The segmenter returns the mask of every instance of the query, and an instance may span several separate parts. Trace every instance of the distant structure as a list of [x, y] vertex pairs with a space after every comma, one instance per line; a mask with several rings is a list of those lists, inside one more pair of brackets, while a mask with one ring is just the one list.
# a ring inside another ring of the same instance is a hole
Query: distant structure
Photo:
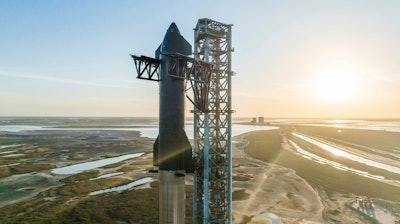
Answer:
[[365, 215], [372, 219], [374, 223], [379, 223], [379, 221], [377, 219], [375, 211], [375, 206], [372, 200], [368, 198], [357, 198], [357, 199], [350, 203], [351, 208], [355, 209], [363, 215], [361, 215], [361, 219], [364, 219]]
[[258, 117], [253, 117], [250, 122], [252, 124], [257, 124], [257, 118], [258, 120], [258, 124], [264, 124], [265, 123], [264, 118], [264, 117], [259, 116], [261, 117], [256, 118]]

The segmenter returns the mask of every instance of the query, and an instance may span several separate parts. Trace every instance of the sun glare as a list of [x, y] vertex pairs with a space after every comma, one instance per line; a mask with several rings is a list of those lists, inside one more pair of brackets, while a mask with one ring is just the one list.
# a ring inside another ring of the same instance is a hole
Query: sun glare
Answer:
[[357, 81], [355, 73], [351, 69], [345, 68], [336, 67], [334, 68], [325, 69], [318, 74], [315, 84], [316, 93], [319, 98], [323, 101], [329, 103], [338, 103], [348, 101], [354, 98], [356, 93], [357, 87]]

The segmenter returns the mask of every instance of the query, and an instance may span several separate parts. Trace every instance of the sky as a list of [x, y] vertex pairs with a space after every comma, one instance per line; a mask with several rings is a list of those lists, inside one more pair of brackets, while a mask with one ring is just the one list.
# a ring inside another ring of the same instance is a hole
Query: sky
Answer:
[[[315, 117], [338, 118], [400, 118], [400, 16], [400, 1], [337, 0], [333, 1], [287, 1], [230, 1], [226, 0], [186, 1], [180, 0], [160, 1], [84, 0], [80, 1], [34, 0], [0, 1], [0, 116], [158, 116], [158, 83], [137, 79], [134, 64], [129, 54], [154, 56], [154, 52], [161, 42], [170, 23], [175, 22], [186, 39], [193, 44], [193, 30], [199, 18], [208, 18], [227, 24], [232, 24], [232, 40], [234, 51], [232, 60], [235, 73], [232, 84], [232, 99], [236, 117]], [[189, 102], [185, 105], [188, 112], [193, 108]]]

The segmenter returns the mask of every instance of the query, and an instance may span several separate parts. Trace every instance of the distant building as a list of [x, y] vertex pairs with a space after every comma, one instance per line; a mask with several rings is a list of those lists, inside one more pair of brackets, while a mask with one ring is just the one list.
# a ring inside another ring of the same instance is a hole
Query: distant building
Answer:
[[258, 117], [258, 123], [264, 123], [264, 117]]
[[252, 118], [251, 123], [256, 123], [257, 119], [258, 118], [253, 117], [255, 118]]

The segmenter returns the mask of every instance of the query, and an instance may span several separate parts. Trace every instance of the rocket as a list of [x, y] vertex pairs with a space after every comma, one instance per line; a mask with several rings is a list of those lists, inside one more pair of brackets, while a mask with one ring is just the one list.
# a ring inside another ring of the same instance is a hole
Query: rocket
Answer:
[[[194, 163], [192, 156], [192, 148], [185, 132], [185, 101], [186, 97], [192, 102], [195, 108], [195, 113], [210, 113], [209, 106], [209, 91], [212, 87], [213, 75], [220, 63], [213, 63], [196, 58], [188, 57], [192, 52], [192, 47], [180, 33], [174, 22], [169, 27], [160, 46], [156, 49], [155, 58], [131, 55], [134, 61], [137, 73], [137, 78], [152, 81], [157, 81], [159, 85], [159, 134], [153, 146], [153, 163], [158, 169], [159, 193], [159, 224], [185, 224], [185, 181], [187, 173], [192, 173], [196, 170], [201, 174], [204, 169], [208, 170], [210, 168]], [[204, 213], [204, 221], [208, 221], [211, 206], [217, 208], [215, 217], [218, 222], [222, 220], [221, 215], [227, 214], [230, 218], [230, 196], [224, 191], [218, 189], [222, 194], [216, 193], [215, 202], [209, 203], [210, 196], [212, 192], [208, 185], [216, 188], [209, 179], [208, 174], [203, 177], [196, 175], [194, 185], [204, 191], [199, 200], [203, 199], [204, 203], [196, 199], [195, 203], [201, 203], [194, 208], [196, 215]], [[228, 74], [226, 83], [228, 87], [222, 94], [230, 99], [230, 64], [227, 64]], [[190, 83], [190, 87], [193, 91], [193, 100], [186, 93], [186, 83]], [[224, 180], [224, 185], [230, 186], [230, 169], [228, 166], [227, 171], [229, 179]], [[227, 114], [228, 127], [230, 127], [230, 110], [221, 110]], [[223, 29], [224, 34], [226, 29], [211, 22], [211, 26], [217, 26], [216, 30]], [[208, 138], [208, 126], [205, 126], [204, 137]], [[214, 33], [208, 33], [207, 29], [204, 37], [213, 37]], [[230, 154], [226, 154], [227, 163], [230, 167]], [[227, 42], [226, 52], [230, 53], [230, 42]], [[227, 35], [230, 39], [230, 29], [228, 25]], [[216, 172], [223, 171], [222, 167], [217, 167]], [[202, 49], [206, 51], [203, 56], [208, 57], [208, 50]], [[207, 22], [200, 27], [208, 28]], [[222, 213], [221, 209], [225, 209], [229, 213]], [[204, 122], [208, 125], [208, 115]], [[225, 207], [221, 207], [222, 203], [227, 203]], [[206, 38], [203, 43], [209, 44]], [[199, 182], [203, 180], [204, 186]], [[231, 58], [229, 53], [226, 58]]]
[[131, 55], [134, 60], [139, 79], [151, 80], [159, 82], [159, 134], [153, 146], [153, 164], [158, 167], [159, 191], [159, 224], [176, 224], [185, 223], [185, 179], [186, 173], [194, 173], [194, 168], [192, 154], [192, 148], [185, 132], [185, 107], [186, 89], [185, 89], [187, 74], [180, 74], [181, 70], [176, 68], [177, 64], [187, 62], [179, 62], [180, 58], [185, 57], [192, 54], [192, 47], [181, 34], [175, 23], [172, 23], [168, 29], [161, 44], [155, 52], [155, 58]]
[[172, 23], [168, 29], [162, 42], [156, 51], [156, 58], [160, 61], [159, 94], [159, 134], [153, 146], [153, 164], [158, 167], [159, 185], [159, 224], [181, 224], [185, 223], [185, 173], [193, 173], [192, 148], [185, 132], [185, 79], [169, 74], [171, 69], [173, 59], [170, 54], [192, 55], [192, 47], [181, 35], [175, 23]]
[[159, 134], [153, 146], [153, 164], [162, 170], [184, 171], [187, 173], [193, 173], [192, 148], [185, 132], [185, 83], [185, 79], [170, 75], [172, 57], [167, 55], [173, 54], [192, 55], [192, 46], [184, 39], [175, 23], [172, 23], [168, 29], [162, 42], [156, 51], [156, 59], [161, 60], [160, 67], [159, 98]]

